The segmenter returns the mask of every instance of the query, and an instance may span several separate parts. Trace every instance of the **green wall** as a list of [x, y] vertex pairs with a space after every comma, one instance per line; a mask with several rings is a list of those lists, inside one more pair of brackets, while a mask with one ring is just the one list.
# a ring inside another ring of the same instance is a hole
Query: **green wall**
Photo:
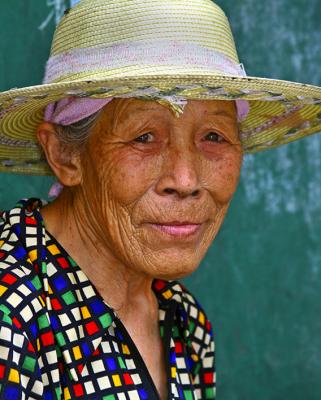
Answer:
[[[316, 135], [274, 150], [245, 157], [241, 181], [222, 229], [199, 269], [184, 281], [206, 309], [216, 331], [218, 396], [221, 400], [321, 400], [321, 135]], [[321, 85], [321, 0], [239, 0], [217, 0], [230, 18], [241, 60], [248, 74], [292, 80]], [[40, 83], [44, 72], [44, 64], [49, 52], [50, 40], [63, 0], [2, 0], [0, 7], [0, 90]], [[52, 178], [30, 177], [1, 174], [0, 179], [0, 209], [12, 206], [18, 198], [33, 196], [46, 197]]]

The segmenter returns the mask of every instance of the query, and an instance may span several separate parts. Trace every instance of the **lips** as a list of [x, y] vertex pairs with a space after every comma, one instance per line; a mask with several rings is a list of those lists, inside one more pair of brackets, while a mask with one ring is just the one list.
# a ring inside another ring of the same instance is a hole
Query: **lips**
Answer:
[[155, 229], [171, 236], [178, 237], [187, 237], [197, 233], [199, 230], [202, 224], [200, 223], [194, 223], [186, 221], [182, 222], [174, 221], [173, 222], [157, 223], [151, 223], [150, 225]]
[[172, 221], [168, 222], [155, 222], [155, 224], [167, 226], [176, 226], [193, 225], [199, 225], [202, 223], [200, 222], [182, 221]]

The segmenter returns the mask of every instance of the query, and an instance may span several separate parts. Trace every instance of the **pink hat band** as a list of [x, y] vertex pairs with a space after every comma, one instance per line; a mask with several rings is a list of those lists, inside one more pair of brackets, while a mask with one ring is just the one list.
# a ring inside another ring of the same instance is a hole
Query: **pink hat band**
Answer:
[[[195, 68], [199, 71], [210, 72], [233, 76], [246, 76], [243, 64], [238, 64], [221, 52], [201, 46], [197, 44], [170, 39], [171, 40], [159, 39], [150, 43], [146, 41], [132, 41], [125, 43], [116, 43], [112, 45], [73, 49], [50, 57], [46, 65], [44, 83], [51, 83], [63, 76], [70, 76], [87, 71], [93, 71], [105, 69], [106, 71], [133, 65], [147, 66], [152, 65], [160, 65], [171, 68], [171, 66]], [[48, 105], [45, 114], [45, 120], [56, 124], [69, 125], [89, 116], [104, 107], [113, 98], [100, 99], [71, 97]], [[238, 120], [242, 121], [247, 115], [249, 111], [249, 102], [242, 100], [235, 100], [237, 109]], [[167, 100], [176, 104], [176, 96], [165, 96]], [[132, 97], [137, 97], [134, 92]]]

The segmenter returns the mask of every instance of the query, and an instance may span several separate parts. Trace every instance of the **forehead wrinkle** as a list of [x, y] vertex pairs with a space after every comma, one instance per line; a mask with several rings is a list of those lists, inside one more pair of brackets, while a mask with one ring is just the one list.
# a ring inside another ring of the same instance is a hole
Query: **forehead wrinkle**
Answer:
[[208, 111], [210, 112], [205, 111], [204, 114], [205, 118], [207, 116], [220, 116], [227, 117], [233, 119], [235, 118], [235, 114], [233, 114], [229, 113], [224, 110], [219, 110], [217, 111]]
[[227, 117], [231, 119], [236, 120], [237, 116], [237, 112], [235, 104], [235, 102], [233, 102], [233, 109], [232, 109], [228, 107], [220, 108], [213, 110], [207, 110], [209, 109], [204, 110], [203, 117], [210, 116]]
[[162, 109], [154, 107], [138, 107], [133, 111], [138, 112], [154, 111], [162, 111]]
[[[187, 106], [184, 111], [184, 113], [186, 109], [191, 110], [195, 115], [194, 109], [191, 104], [196, 101], [201, 102], [202, 106], [200, 111], [195, 114], [202, 117], [208, 115], [219, 115], [217, 116], [223, 115], [231, 117], [236, 117], [236, 111], [237, 113], [236, 105], [235, 101], [225, 100], [192, 100], [188, 102]], [[201, 111], [203, 107], [203, 112]], [[213, 108], [214, 105], [214, 110]]]
[[[131, 110], [128, 110], [128, 114], [122, 119], [122, 115], [118, 115], [114, 122], [114, 131], [116, 131], [124, 126], [135, 125], [139, 124], [139, 126], [145, 125], [152, 121], [155, 122], [163, 122], [168, 124], [168, 115], [165, 115], [164, 110], [160, 108], [151, 108], [139, 107]], [[141, 114], [146, 113], [150, 113], [146, 118], [142, 118]]]
[[115, 137], [115, 133], [120, 124], [121, 126], [122, 124], [122, 116], [123, 114], [131, 103], [131, 98], [127, 99], [114, 99], [116, 100], [113, 110], [112, 108], [111, 123], [111, 127], [110, 134]]
[[163, 115], [166, 113], [167, 115], [167, 110], [171, 112], [172, 111], [172, 106], [169, 104], [157, 103], [159, 104], [157, 107], [157, 105], [150, 107], [138, 107], [133, 110], [133, 112], [138, 113], [150, 112], [159, 113]]

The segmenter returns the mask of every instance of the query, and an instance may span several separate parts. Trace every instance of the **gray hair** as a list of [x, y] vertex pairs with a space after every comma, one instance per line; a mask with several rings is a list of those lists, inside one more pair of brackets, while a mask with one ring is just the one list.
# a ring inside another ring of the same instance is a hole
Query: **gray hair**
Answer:
[[69, 147], [73, 152], [80, 153], [84, 150], [89, 138], [91, 131], [94, 127], [98, 119], [101, 109], [95, 113], [79, 121], [69, 125], [62, 125], [56, 124], [55, 127], [56, 133], [59, 139], [60, 143], [67, 147]]

